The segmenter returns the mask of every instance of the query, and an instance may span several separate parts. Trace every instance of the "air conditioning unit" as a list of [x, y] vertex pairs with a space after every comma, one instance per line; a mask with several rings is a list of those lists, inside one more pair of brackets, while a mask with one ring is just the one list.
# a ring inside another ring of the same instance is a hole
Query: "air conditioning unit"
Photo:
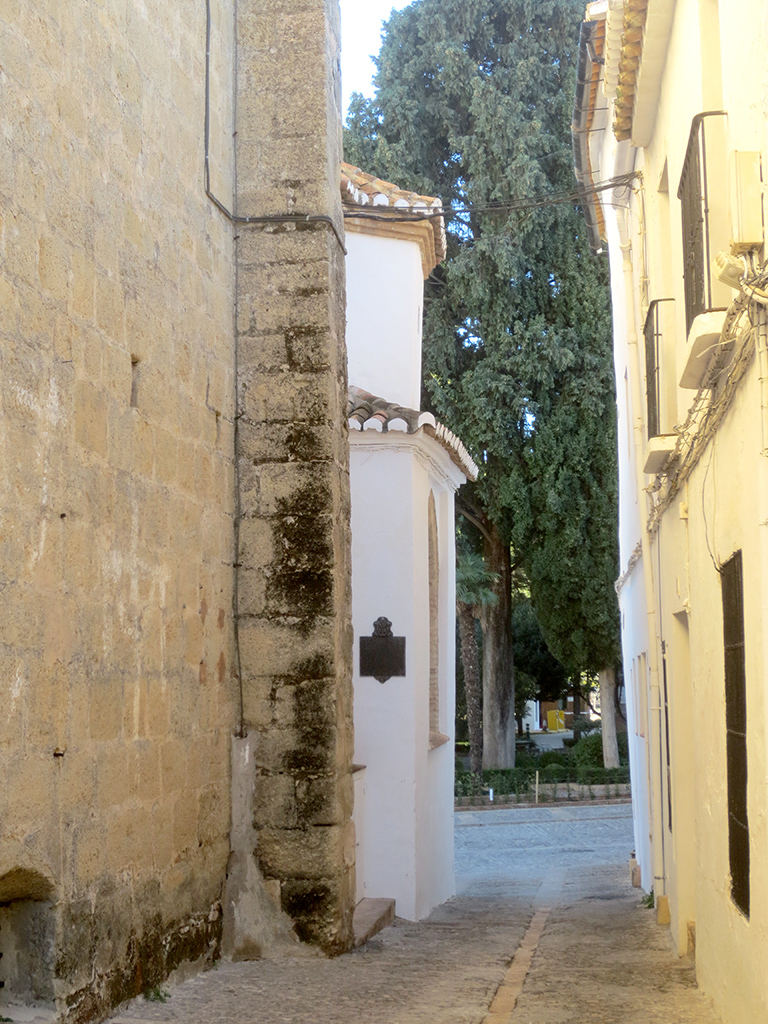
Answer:
[[736, 255], [761, 248], [764, 241], [762, 172], [760, 152], [740, 151], [732, 151], [730, 163], [731, 242], [731, 254]]

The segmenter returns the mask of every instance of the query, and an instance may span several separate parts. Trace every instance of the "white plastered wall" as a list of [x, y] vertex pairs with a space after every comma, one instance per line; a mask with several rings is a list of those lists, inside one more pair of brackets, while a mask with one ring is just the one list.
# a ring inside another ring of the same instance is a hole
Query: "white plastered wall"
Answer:
[[423, 294], [423, 278], [421, 249], [418, 242], [348, 231], [346, 238], [348, 379], [351, 384], [407, 408], [420, 409]]
[[[453, 730], [455, 635], [454, 605], [455, 561], [453, 542], [453, 491], [464, 479], [435, 439], [395, 432], [388, 434], [366, 431], [351, 436], [351, 470], [355, 720], [355, 763], [365, 765], [365, 847], [362, 860], [365, 896], [395, 898], [397, 915], [418, 921], [454, 893], [453, 848]], [[429, 604], [427, 528], [429, 491], [435, 496], [440, 554], [440, 728], [449, 741], [430, 751], [429, 732]], [[381, 616], [391, 619], [393, 634], [406, 638], [406, 675], [381, 682], [359, 674], [359, 639], [372, 633], [374, 621]]]

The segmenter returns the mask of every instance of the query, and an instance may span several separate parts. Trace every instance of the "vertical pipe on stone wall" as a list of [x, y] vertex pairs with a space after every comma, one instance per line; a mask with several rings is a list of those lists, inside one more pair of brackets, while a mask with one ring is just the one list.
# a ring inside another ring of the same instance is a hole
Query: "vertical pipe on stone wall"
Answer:
[[[233, 590], [234, 612], [234, 639], [239, 705], [239, 722], [238, 735], [242, 740], [247, 734], [244, 715], [244, 698], [239, 623], [240, 528], [242, 513], [240, 467], [240, 404], [239, 381], [239, 271], [240, 267], [239, 250], [239, 233], [234, 233], [235, 278], [233, 375], [234, 379], [234, 424], [233, 428], [235, 501], [234, 506], [234, 573]], [[233, 55], [233, 190], [232, 200], [234, 215], [238, 217], [238, 167], [237, 138], [239, 53], [238, 48], [238, 0], [234, 0]]]

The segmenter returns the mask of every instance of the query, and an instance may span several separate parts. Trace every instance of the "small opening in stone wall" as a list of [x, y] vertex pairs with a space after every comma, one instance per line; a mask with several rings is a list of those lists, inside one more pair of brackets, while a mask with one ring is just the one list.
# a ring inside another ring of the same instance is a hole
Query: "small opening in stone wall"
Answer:
[[140, 358], [135, 355], [131, 355], [131, 362], [132, 375], [131, 382], [130, 405], [133, 409], [138, 407], [138, 391], [140, 371], [139, 370]]
[[12, 1020], [29, 1018], [29, 1007], [35, 1007], [35, 1019], [53, 1020], [55, 1016], [54, 978], [55, 974], [55, 919], [52, 900], [53, 886], [49, 881], [35, 871], [17, 868], [0, 878], [0, 1016]]

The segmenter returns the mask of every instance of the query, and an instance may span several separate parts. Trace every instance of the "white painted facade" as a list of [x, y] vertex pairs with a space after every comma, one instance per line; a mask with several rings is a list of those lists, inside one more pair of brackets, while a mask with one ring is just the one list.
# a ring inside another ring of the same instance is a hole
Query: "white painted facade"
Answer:
[[[418, 427], [418, 416], [408, 425], [400, 418], [389, 428], [373, 418], [366, 424], [350, 422], [350, 456], [354, 654], [355, 800], [357, 896], [395, 898], [397, 916], [418, 921], [455, 893], [453, 835], [455, 664], [455, 553], [454, 492], [467, 479], [450, 446], [440, 442], [431, 425]], [[347, 234], [347, 338], [349, 383], [392, 404], [416, 411], [420, 405], [423, 292], [426, 235], [432, 240], [433, 227], [423, 221], [408, 238], [401, 224], [390, 237], [385, 223], [360, 221]], [[372, 635], [376, 619], [390, 619], [394, 636], [405, 638], [405, 674], [381, 681], [360, 674], [360, 639]], [[430, 570], [430, 538], [434, 546]]]
[[[429, 437], [365, 431], [352, 435], [351, 466], [355, 718], [355, 762], [365, 766], [365, 818], [357, 868], [364, 878], [361, 896], [395, 897], [398, 916], [417, 921], [454, 894], [453, 849], [453, 810], [455, 663], [455, 580], [453, 491], [464, 479], [445, 452]], [[429, 659], [428, 500], [432, 491], [437, 512], [439, 563], [439, 730], [443, 740], [433, 747], [430, 730]], [[372, 635], [373, 623], [382, 615], [391, 620], [393, 635], [406, 637], [406, 675], [381, 683], [372, 677], [360, 677], [359, 638]]]
[[407, 408], [419, 409], [421, 398], [421, 361], [423, 289], [421, 247], [418, 242], [376, 234], [349, 232], [346, 239], [348, 380], [354, 385]]
[[[747, 280], [757, 280], [765, 259], [760, 163], [766, 168], [768, 111], [768, 8], [762, 0], [648, 0], [630, 138], [617, 143], [612, 127], [625, 6], [613, 0], [587, 6], [587, 18], [597, 23], [592, 52], [605, 57], [605, 66], [590, 63], [589, 73], [597, 84], [584, 134], [590, 177], [596, 183], [633, 170], [641, 173], [630, 189], [602, 193], [603, 236], [610, 259], [619, 429], [621, 579], [619, 585], [636, 844], [643, 889], [654, 890], [661, 925], [668, 921], [678, 952], [695, 951], [698, 982], [726, 1024], [768, 1021], [768, 750], [768, 534], [768, 310], [762, 297], [747, 306], [745, 290], [713, 280], [711, 299], [689, 328], [684, 289], [695, 244], [684, 238], [680, 188], [692, 128], [704, 111], [725, 111], [704, 119], [708, 177], [707, 227], [712, 253], [752, 249], [754, 266], [741, 268]], [[743, 621], [746, 709], [746, 816], [748, 820], [748, 904], [735, 894], [731, 822], [737, 783], [727, 745], [723, 570], [738, 551], [743, 561]], [[654, 391], [646, 360], [646, 341], [658, 333], [659, 437], [649, 437], [648, 390]], [[645, 332], [653, 308], [661, 310], [658, 331]], [[745, 304], [744, 318], [735, 321], [736, 301]], [[729, 315], [705, 311], [727, 306]]]

